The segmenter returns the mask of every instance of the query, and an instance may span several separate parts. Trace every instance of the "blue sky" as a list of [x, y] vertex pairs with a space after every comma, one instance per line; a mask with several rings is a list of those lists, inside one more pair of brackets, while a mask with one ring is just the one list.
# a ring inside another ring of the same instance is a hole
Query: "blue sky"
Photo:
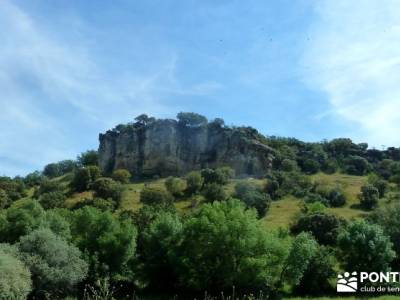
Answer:
[[307, 0], [255, 1], [167, 1], [141, 1], [1, 0], [0, 8], [0, 174], [17, 175], [40, 169], [47, 163], [74, 157], [84, 150], [98, 148], [98, 134], [120, 123], [131, 122], [136, 115], [144, 113], [158, 117], [174, 117], [178, 111], [195, 111], [210, 118], [221, 117], [229, 124], [253, 126], [266, 135], [293, 136], [310, 142], [345, 136], [378, 147], [400, 144], [400, 69], [400, 1], [338, 0], [316, 1]]

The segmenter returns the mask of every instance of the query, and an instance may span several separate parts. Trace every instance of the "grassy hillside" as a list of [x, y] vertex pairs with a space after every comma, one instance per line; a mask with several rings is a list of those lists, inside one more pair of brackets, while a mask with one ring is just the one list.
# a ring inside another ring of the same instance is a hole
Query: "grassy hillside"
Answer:
[[[337, 173], [331, 174], [318, 173], [318, 174], [309, 176], [311, 180], [325, 186], [333, 187], [337, 186], [341, 186], [347, 198], [347, 202], [343, 207], [333, 208], [327, 208], [328, 211], [347, 220], [363, 217], [369, 213], [364, 210], [360, 209], [359, 204], [358, 196], [361, 186], [367, 182], [367, 176], [355, 176]], [[302, 199], [289, 195], [278, 200], [273, 201], [267, 214], [263, 219], [266, 228], [271, 229], [275, 229], [281, 227], [287, 228], [300, 213], [304, 204]], [[124, 184], [121, 204], [117, 212], [126, 211], [137, 211], [142, 205], [140, 201], [140, 192], [146, 186], [164, 187], [165, 179], [154, 179]], [[247, 181], [257, 184], [261, 187], [266, 184], [266, 179], [259, 179], [250, 178], [246, 179], [232, 179], [224, 188], [228, 195], [232, 196], [234, 193], [234, 187], [238, 182]], [[67, 198], [64, 206], [71, 208], [77, 203], [86, 199], [93, 197], [91, 190], [80, 193], [75, 193]], [[175, 206], [181, 211], [186, 211], [191, 209], [191, 204], [193, 199], [184, 199], [175, 202]], [[66, 182], [68, 175], [52, 179], [61, 182]], [[198, 200], [202, 201], [202, 196], [197, 196]], [[28, 194], [32, 197], [33, 190]], [[380, 205], [387, 205], [383, 201]]]

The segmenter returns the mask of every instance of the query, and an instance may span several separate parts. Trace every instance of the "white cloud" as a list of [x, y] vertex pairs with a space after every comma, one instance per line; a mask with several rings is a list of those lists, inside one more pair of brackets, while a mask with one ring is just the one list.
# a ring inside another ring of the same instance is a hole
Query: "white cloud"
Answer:
[[[26, 173], [53, 161], [74, 157], [88, 146], [78, 144], [83, 139], [90, 139], [95, 146], [97, 138], [97, 133], [126, 120], [132, 120], [134, 116], [144, 112], [160, 116], [164, 116], [181, 109], [177, 107], [171, 107], [161, 100], [165, 95], [178, 94], [199, 94], [211, 92], [219, 87], [216, 83], [207, 82], [188, 87], [182, 86], [175, 76], [175, 69], [178, 60], [173, 50], [164, 52], [157, 59], [157, 68], [144, 75], [133, 70], [127, 74], [109, 74], [97, 60], [93, 50], [85, 44], [80, 34], [80, 39], [64, 41], [62, 34], [55, 39], [41, 23], [37, 23], [27, 12], [8, 1], [4, 0], [0, 2], [0, 137], [0, 174], [14, 175]], [[80, 129], [84, 126], [91, 127], [91, 130]], [[94, 42], [90, 47], [96, 47]], [[78, 22], [81, 27], [83, 22]]]
[[304, 68], [306, 81], [313, 89], [319, 89], [326, 93], [336, 115], [359, 125], [359, 129], [347, 134], [354, 136], [359, 141], [364, 140], [375, 146], [386, 145], [400, 146], [400, 8], [400, 2], [396, 0], [362, 0], [356, 1], [338, 0], [318, 1], [315, 8], [316, 18], [311, 27], [305, 51]]

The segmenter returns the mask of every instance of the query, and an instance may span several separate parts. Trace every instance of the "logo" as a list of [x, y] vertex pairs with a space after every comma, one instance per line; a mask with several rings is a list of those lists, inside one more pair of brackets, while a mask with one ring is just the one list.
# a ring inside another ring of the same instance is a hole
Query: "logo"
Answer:
[[353, 272], [352, 271], [351, 276], [349, 272], [345, 272], [343, 275], [339, 274], [338, 276], [337, 285], [337, 292], [342, 292], [346, 293], [347, 292], [352, 293], [357, 291], [358, 287], [358, 283], [357, 272]]

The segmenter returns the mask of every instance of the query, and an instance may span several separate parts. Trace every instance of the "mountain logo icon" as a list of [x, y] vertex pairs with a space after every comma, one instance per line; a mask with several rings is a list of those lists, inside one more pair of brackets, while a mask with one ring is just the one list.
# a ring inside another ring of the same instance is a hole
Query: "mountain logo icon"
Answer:
[[356, 292], [358, 288], [358, 283], [357, 272], [353, 272], [350, 274], [349, 272], [345, 272], [343, 275], [341, 274], [338, 275], [337, 286], [337, 292], [341, 292], [347, 293], [345, 292], [351, 293]]

